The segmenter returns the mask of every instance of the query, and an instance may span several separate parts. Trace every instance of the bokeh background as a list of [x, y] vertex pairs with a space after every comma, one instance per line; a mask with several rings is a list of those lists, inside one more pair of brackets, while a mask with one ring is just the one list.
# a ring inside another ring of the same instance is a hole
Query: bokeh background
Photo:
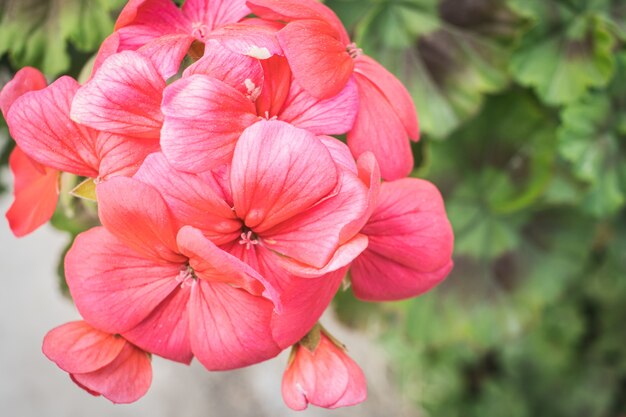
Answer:
[[[356, 301], [349, 291], [339, 293], [328, 318], [367, 373], [373, 398], [357, 408], [331, 412], [313, 410], [299, 415], [494, 417], [621, 417], [626, 415], [626, 37], [626, 0], [328, 0], [363, 51], [379, 60], [405, 83], [415, 100], [423, 137], [413, 148], [417, 167], [412, 175], [431, 180], [442, 190], [456, 237], [454, 271], [444, 283], [427, 295], [397, 303], [372, 304]], [[155, 386], [145, 399], [131, 407], [113, 407], [74, 388], [65, 375], [39, 353], [41, 338], [49, 328], [77, 317], [70, 302], [63, 298], [62, 271], [56, 271], [63, 249], [83, 224], [65, 212], [56, 213], [52, 225], [19, 242], [13, 238], [5, 224], [0, 230], [2, 288], [0, 302], [0, 402], [10, 415], [32, 416], [108, 415], [261, 415], [274, 416], [293, 415], [280, 404], [279, 390], [268, 388], [279, 381], [285, 358], [233, 373], [208, 374], [198, 367], [171, 367], [164, 361], [156, 361]], [[77, 76], [109, 32], [124, 0], [0, 0], [0, 86], [25, 64], [40, 68], [51, 80], [62, 74]], [[1, 161], [4, 168], [12, 146], [4, 121], [0, 121]], [[10, 174], [3, 168], [1, 206], [5, 211], [10, 203]]]

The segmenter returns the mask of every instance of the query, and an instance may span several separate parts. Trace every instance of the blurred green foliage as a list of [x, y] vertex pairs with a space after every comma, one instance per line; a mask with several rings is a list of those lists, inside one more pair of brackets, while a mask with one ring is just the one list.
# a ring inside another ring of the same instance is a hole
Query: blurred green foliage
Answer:
[[339, 317], [349, 325], [379, 327], [403, 391], [426, 415], [453, 417], [518, 417], [624, 416], [626, 410], [626, 298], [626, 1], [604, 0], [326, 0], [349, 28], [359, 47], [391, 69], [407, 86], [417, 106], [424, 139], [413, 148], [420, 157], [414, 175], [432, 180], [442, 189], [455, 233], [455, 271], [438, 289], [413, 300], [380, 305], [359, 302], [348, 292], [338, 295], [335, 306]]
[[[340, 318], [352, 327], [378, 327], [404, 395], [429, 416], [464, 417], [616, 417], [626, 415], [626, 279], [626, 6], [623, 0], [326, 0], [346, 24], [358, 45], [396, 74], [411, 92], [419, 113], [423, 139], [414, 146], [417, 167], [413, 175], [430, 179], [442, 189], [456, 236], [454, 272], [440, 287], [420, 298], [396, 303], [370, 304], [356, 301], [349, 291], [338, 294], [335, 307]], [[3, 0], [0, 4], [0, 84], [4, 84], [15, 70], [26, 65], [38, 67], [50, 78], [66, 73], [75, 77], [112, 28], [116, 12], [125, 0]], [[96, 221], [93, 204], [74, 199], [62, 200], [51, 224], [73, 236]], [[0, 117], [0, 163], [4, 165], [12, 144]], [[66, 189], [78, 179], [69, 177]]]

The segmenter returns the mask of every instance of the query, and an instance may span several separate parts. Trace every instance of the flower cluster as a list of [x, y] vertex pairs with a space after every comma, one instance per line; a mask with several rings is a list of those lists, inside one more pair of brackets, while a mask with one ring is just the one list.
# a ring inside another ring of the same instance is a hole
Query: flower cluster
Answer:
[[[77, 194], [97, 200], [100, 225], [78, 235], [64, 260], [68, 287], [83, 320], [54, 328], [45, 338], [43, 352], [85, 389], [119, 403], [133, 402], [146, 393], [151, 381], [151, 354], [189, 365], [194, 357], [209, 370], [226, 370], [261, 362], [294, 345], [281, 390], [288, 406], [302, 410], [309, 403], [330, 408], [358, 403], [366, 397], [365, 379], [359, 367], [345, 354], [343, 346], [316, 323], [349, 272], [354, 295], [364, 300], [379, 301], [412, 297], [425, 292], [445, 278], [451, 268], [452, 234], [439, 191], [427, 181], [406, 177], [414, 164], [408, 138], [418, 140], [418, 125], [413, 103], [402, 83], [353, 44], [332, 10], [314, 0], [187, 0], [180, 9], [170, 0], [130, 0], [118, 19], [115, 31], [100, 47], [90, 78], [83, 84], [64, 76], [50, 84], [33, 68], [22, 69], [0, 94], [0, 104], [17, 145], [10, 162], [15, 176], [15, 202], [6, 215], [16, 236], [27, 234], [49, 219], [56, 207], [59, 174], [67, 173], [86, 178]], [[347, 145], [332, 135], [346, 135]]]

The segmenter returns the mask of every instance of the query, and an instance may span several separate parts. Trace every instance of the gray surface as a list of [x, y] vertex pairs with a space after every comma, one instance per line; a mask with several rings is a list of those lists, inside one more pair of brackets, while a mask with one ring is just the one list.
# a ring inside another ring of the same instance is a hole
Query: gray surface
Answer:
[[[147, 395], [133, 405], [113, 405], [104, 399], [91, 396], [74, 385], [66, 374], [45, 358], [41, 351], [41, 342], [47, 330], [80, 317], [70, 302], [63, 298], [57, 288], [55, 270], [58, 258], [66, 242], [66, 237], [47, 226], [24, 238], [18, 239], [13, 237], [3, 216], [0, 222], [0, 277], [3, 286], [0, 292], [0, 392], [1, 415], [14, 417], [152, 416], [203, 416], [272, 416], [337, 416], [407, 416], [415, 414], [400, 403], [397, 393], [390, 384], [383, 353], [366, 336], [351, 333], [341, 328], [327, 316], [324, 324], [348, 346], [351, 355], [363, 368], [368, 380], [369, 399], [359, 406], [330, 411], [311, 407], [307, 411], [298, 413], [290, 410], [281, 402], [280, 382], [286, 358], [285, 352], [277, 358], [248, 368], [235, 371], [209, 373], [197, 362], [188, 367], [158, 358], [153, 359], [153, 384]], [[4, 195], [0, 201], [0, 212], [5, 213], [10, 203], [8, 196]]]

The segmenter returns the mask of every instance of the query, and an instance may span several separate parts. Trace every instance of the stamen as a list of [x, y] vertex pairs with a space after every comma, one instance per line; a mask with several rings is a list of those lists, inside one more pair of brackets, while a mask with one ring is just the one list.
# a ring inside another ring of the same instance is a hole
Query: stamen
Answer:
[[256, 238], [252, 239], [252, 231], [247, 231], [249, 232], [242, 232], [240, 237], [239, 244], [241, 244], [246, 246], [246, 250], [250, 249], [251, 245], [255, 245], [259, 243], [257, 239]]
[[346, 48], [346, 50], [350, 56], [350, 57], [354, 59], [363, 54], [363, 51], [360, 47], [359, 49], [356, 43], [352, 42], [353, 43], [348, 44]]
[[195, 274], [191, 266], [187, 265], [186, 268], [181, 270], [175, 279], [179, 283], [181, 284], [181, 288], [190, 287], [192, 286], [196, 278]]
[[194, 23], [192, 27], [192, 36], [200, 40], [204, 40], [209, 31], [207, 26], [205, 24], [199, 23]]

